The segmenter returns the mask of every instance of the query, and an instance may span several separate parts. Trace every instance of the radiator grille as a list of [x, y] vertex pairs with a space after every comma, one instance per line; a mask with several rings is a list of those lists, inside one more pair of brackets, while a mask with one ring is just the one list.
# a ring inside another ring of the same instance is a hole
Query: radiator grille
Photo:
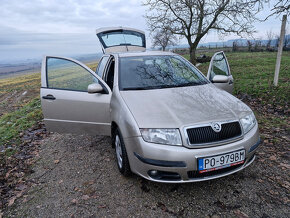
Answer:
[[219, 132], [215, 132], [210, 125], [208, 126], [197, 127], [193, 128], [189, 128], [186, 130], [190, 144], [194, 145], [195, 144], [212, 143], [221, 141], [228, 140], [235, 138], [241, 135], [242, 134], [241, 127], [238, 121], [233, 121], [235, 122], [222, 123], [221, 126], [221, 131]]

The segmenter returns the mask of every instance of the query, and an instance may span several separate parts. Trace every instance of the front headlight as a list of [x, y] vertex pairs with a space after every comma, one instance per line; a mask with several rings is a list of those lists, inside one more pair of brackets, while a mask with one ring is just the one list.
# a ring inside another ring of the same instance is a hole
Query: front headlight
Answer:
[[140, 129], [141, 134], [143, 139], [147, 142], [154, 143], [170, 145], [182, 145], [182, 142], [180, 133], [178, 129]]
[[251, 130], [255, 125], [256, 121], [255, 117], [253, 113], [250, 114], [240, 119], [240, 122], [243, 128], [244, 134], [245, 134]]

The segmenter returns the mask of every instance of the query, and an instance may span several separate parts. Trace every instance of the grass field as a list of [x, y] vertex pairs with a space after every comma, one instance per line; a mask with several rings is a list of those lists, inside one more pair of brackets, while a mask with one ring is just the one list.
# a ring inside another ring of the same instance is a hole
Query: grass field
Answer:
[[[229, 63], [232, 75], [233, 75], [235, 83], [234, 94], [248, 94], [252, 96], [261, 100], [263, 104], [273, 104], [285, 107], [289, 103], [290, 89], [290, 51], [286, 52], [283, 52], [283, 56], [282, 58], [279, 79], [279, 87], [273, 87], [273, 81], [275, 68], [276, 58], [276, 53], [270, 52], [232, 52], [226, 53]], [[207, 73], [209, 64], [210, 63], [199, 65], [199, 69], [205, 74]], [[205, 55], [212, 55], [212, 53], [209, 53]], [[184, 57], [189, 58], [189, 54]]]
[[[262, 52], [258, 53], [240, 52], [235, 53], [226, 53], [235, 81], [235, 94], [246, 94], [258, 100], [262, 106], [270, 105], [285, 111], [288, 110], [288, 105], [290, 93], [290, 88], [289, 84], [290, 76], [290, 52], [284, 52], [281, 65], [281, 69], [278, 87], [272, 87], [275, 65], [276, 53], [270, 53]], [[4, 79], [0, 79], [0, 146], [4, 144], [7, 146], [16, 146], [19, 142], [19, 134], [26, 129], [36, 124], [42, 117], [39, 98], [40, 80], [40, 73]], [[267, 125], [280, 126], [284, 129], [287, 124], [287, 117], [275, 116], [269, 119], [262, 116], [258, 116], [261, 122]], [[199, 68], [203, 73], [207, 73], [208, 64], [202, 64]], [[91, 63], [88, 66], [95, 71], [98, 63]]]

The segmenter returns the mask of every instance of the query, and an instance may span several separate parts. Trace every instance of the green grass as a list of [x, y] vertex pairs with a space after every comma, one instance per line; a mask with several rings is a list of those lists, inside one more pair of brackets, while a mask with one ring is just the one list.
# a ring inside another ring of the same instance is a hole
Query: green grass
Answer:
[[37, 123], [38, 121], [42, 119], [42, 114], [40, 102], [39, 98], [36, 98], [31, 101], [20, 109], [16, 111], [3, 115], [0, 119], [0, 145], [5, 144], [7, 144], [16, 145], [20, 143], [20, 139], [19, 134], [23, 131], [31, 127]]
[[[278, 87], [273, 87], [273, 82], [276, 60], [276, 52], [230, 52], [226, 53], [229, 63], [232, 75], [233, 75], [235, 83], [234, 84], [234, 94], [247, 94], [262, 101], [263, 104], [270, 104], [279, 105], [283, 107], [287, 105], [289, 101], [290, 91], [290, 53], [289, 51], [283, 52], [280, 71]], [[207, 74], [209, 63], [207, 63], [199, 66], [198, 68], [205, 74]], [[184, 56], [189, 59], [189, 54]], [[213, 55], [213, 53], [209, 53], [206, 55]]]

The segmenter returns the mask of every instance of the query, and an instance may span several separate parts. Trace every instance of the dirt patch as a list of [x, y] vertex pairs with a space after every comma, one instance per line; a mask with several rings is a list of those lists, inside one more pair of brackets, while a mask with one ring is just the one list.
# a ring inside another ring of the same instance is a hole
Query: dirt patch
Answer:
[[34, 173], [28, 178], [32, 186], [16, 203], [5, 212], [8, 217], [39, 217], [62, 216], [68, 217], [91, 216], [110, 216], [173, 217], [203, 216], [214, 217], [222, 216], [253, 217], [287, 217], [289, 210], [289, 176], [286, 172], [289, 168], [289, 152], [283, 150], [286, 146], [287, 141], [282, 141], [283, 144], [278, 147], [264, 143], [257, 153], [257, 160], [249, 167], [241, 172], [223, 178], [205, 182], [186, 184], [163, 184], [150, 182], [137, 176], [125, 178], [119, 173], [116, 164], [114, 152], [110, 145], [110, 137], [98, 137], [93, 145], [90, 138], [85, 136], [78, 136], [53, 134], [43, 141], [37, 162], [33, 168]]
[[26, 176], [34, 172], [31, 167], [34, 162], [35, 164], [35, 158], [38, 154], [38, 150], [41, 140], [47, 136], [47, 133], [43, 123], [39, 123], [34, 127], [27, 130], [21, 134], [21, 139], [22, 143], [16, 147], [4, 146], [0, 145], [0, 210], [6, 206], [10, 206], [14, 204], [15, 200], [23, 195], [27, 188], [30, 184], [30, 181], [26, 179]]

